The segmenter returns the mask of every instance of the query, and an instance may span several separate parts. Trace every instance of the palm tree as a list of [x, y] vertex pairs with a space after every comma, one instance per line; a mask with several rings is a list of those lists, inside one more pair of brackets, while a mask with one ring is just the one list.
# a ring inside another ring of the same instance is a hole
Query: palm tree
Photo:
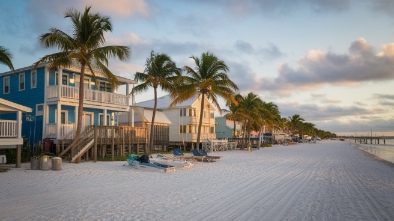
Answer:
[[143, 73], [137, 72], [135, 75], [135, 80], [144, 82], [133, 88], [132, 93], [137, 93], [142, 92], [148, 90], [149, 87], [153, 87], [154, 91], [154, 106], [152, 115], [151, 126], [150, 138], [149, 145], [149, 149], [146, 147], [145, 151], [148, 155], [153, 148], [154, 126], [156, 112], [157, 106], [157, 89], [160, 87], [163, 91], [167, 91], [172, 92], [174, 89], [174, 83], [177, 77], [181, 75], [181, 69], [176, 67], [176, 65], [167, 54], [154, 54], [154, 51], [152, 51], [149, 58], [146, 60], [145, 69]]
[[233, 122], [233, 138], [237, 137], [236, 136], [236, 121], [238, 121], [242, 120], [242, 117], [240, 111], [239, 101], [243, 100], [242, 99], [242, 95], [238, 94], [237, 93], [234, 97], [234, 98], [237, 103], [231, 102], [225, 104], [230, 107], [229, 108], [230, 112], [224, 116], [227, 118], [225, 119], [232, 120]]
[[7, 66], [13, 71], [14, 71], [14, 68], [11, 60], [12, 58], [12, 54], [8, 51], [9, 50], [1, 46], [0, 47], [0, 63], [1, 63]]
[[297, 133], [301, 133], [300, 132], [302, 126], [302, 124], [305, 120], [304, 119], [299, 116], [301, 115], [296, 114], [290, 117], [289, 118], [289, 127], [291, 131], [293, 134], [297, 132]]
[[193, 59], [196, 65], [194, 69], [188, 66], [183, 67], [187, 71], [187, 76], [183, 76], [182, 84], [179, 85], [176, 92], [172, 94], [173, 101], [170, 105], [170, 107], [196, 96], [201, 97], [200, 115], [197, 138], [197, 149], [199, 149], [203, 116], [205, 101], [204, 97], [211, 101], [213, 105], [217, 107], [217, 108], [221, 115], [221, 109], [218, 101], [218, 97], [223, 97], [226, 101], [232, 101], [236, 103], [234, 99], [234, 90], [238, 90], [237, 85], [228, 78], [227, 73], [229, 70], [225, 62], [217, 58], [216, 56], [209, 52], [202, 53], [200, 58], [192, 56], [191, 58]]
[[65, 14], [65, 18], [70, 18], [72, 22], [72, 36], [56, 28], [51, 28], [49, 32], [40, 36], [39, 40], [42, 46], [46, 48], [56, 47], [61, 51], [59, 52], [45, 56], [35, 63], [34, 69], [43, 63], [48, 63], [50, 69], [56, 68], [69, 67], [73, 65], [80, 65], [79, 103], [77, 123], [76, 140], [80, 135], [82, 127], [82, 121], [84, 94], [84, 78], [85, 70], [89, 68], [97, 83], [95, 71], [99, 71], [107, 77], [113, 88], [119, 85], [118, 80], [108, 68], [108, 58], [117, 58], [124, 61], [129, 59], [131, 53], [129, 47], [123, 46], [104, 46], [105, 42], [104, 33], [108, 31], [112, 31], [112, 25], [108, 17], [104, 17], [97, 13], [90, 13], [91, 7], [86, 7], [83, 14], [73, 9], [68, 10]]

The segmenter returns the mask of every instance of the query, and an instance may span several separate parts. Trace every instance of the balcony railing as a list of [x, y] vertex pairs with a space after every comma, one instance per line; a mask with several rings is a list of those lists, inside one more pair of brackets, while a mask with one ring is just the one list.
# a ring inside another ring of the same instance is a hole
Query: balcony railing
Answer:
[[0, 120], [0, 138], [12, 138], [17, 137], [17, 121], [11, 120]]
[[[84, 89], [84, 100], [86, 101], [104, 103], [123, 106], [128, 106], [129, 104], [129, 96], [125, 95], [122, 95], [114, 93], [101, 91], [96, 90]], [[60, 89], [61, 95], [59, 96], [58, 84], [54, 86], [48, 86], [47, 89], [47, 99], [56, 98], [65, 98], [69, 99], [78, 100], [79, 98], [79, 88], [77, 87], [61, 85], [61, 91]]]
[[76, 124], [70, 123], [68, 124], [61, 124], [60, 127], [60, 135], [58, 136], [56, 136], [57, 132], [57, 124], [47, 124], [46, 129], [46, 137], [55, 138], [61, 139], [65, 138], [68, 134], [76, 128], [75, 125]]

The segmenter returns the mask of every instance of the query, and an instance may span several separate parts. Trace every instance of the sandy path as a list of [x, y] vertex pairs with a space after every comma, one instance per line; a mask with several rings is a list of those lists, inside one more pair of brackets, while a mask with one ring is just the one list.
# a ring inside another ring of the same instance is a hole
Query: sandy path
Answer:
[[123, 162], [109, 162], [70, 164], [63, 164], [63, 171], [35, 171], [16, 169], [0, 174], [0, 220], [394, 220], [394, 167], [368, 157], [347, 142], [333, 141], [324, 141], [318, 144], [307, 144], [292, 146], [279, 146], [251, 152], [239, 151], [218, 152], [214, 154], [223, 156], [221, 161], [214, 163], [199, 163], [193, 169], [169, 174], [141, 171], [122, 166]]

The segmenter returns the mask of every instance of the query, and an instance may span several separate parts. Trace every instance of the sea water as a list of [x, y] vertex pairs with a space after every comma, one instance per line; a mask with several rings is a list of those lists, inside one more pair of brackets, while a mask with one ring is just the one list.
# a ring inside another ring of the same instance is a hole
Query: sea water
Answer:
[[[390, 162], [394, 163], [394, 139], [385, 139], [385, 145], [382, 139], [379, 139], [379, 144], [375, 143], [375, 140], [372, 140], [372, 145], [370, 140], [369, 139], [367, 144], [362, 143], [362, 144], [356, 143], [360, 146], [358, 148], [368, 152], [379, 157], [380, 158]], [[354, 143], [354, 139], [352, 142]]]

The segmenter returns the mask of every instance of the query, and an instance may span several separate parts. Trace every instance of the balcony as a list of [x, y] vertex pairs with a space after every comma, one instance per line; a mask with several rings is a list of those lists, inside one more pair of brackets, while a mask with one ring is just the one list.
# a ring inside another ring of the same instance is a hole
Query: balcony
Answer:
[[67, 123], [69, 124], [61, 124], [60, 127], [60, 135], [58, 136], [56, 136], [57, 132], [57, 124], [47, 124], [46, 127], [46, 137], [51, 138], [55, 138], [62, 139], [66, 137], [69, 133], [75, 129], [76, 129], [76, 125], [72, 123]]
[[[129, 108], [129, 95], [123, 95], [114, 93], [95, 90], [88, 89], [84, 89], [84, 104], [94, 106], [101, 106], [112, 107], [116, 108], [120, 110], [127, 109]], [[48, 86], [46, 92], [46, 97], [48, 102], [61, 100], [65, 102], [78, 103], [79, 99], [79, 88], [77, 87], [61, 85], [60, 92], [59, 96], [59, 85], [53, 86]]]
[[16, 145], [22, 145], [23, 143], [23, 138], [18, 138], [18, 124], [16, 120], [0, 120], [0, 149], [8, 147], [11, 148], [15, 146]]
[[0, 138], [16, 138], [17, 136], [17, 121], [15, 120], [0, 120]]

